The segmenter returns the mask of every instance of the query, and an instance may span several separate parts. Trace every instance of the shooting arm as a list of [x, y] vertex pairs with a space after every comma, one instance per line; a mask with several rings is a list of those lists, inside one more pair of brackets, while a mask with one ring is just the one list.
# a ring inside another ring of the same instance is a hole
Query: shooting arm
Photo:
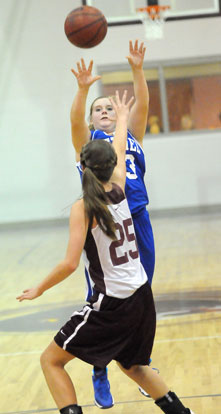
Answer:
[[138, 41], [135, 41], [134, 47], [130, 40], [130, 54], [127, 58], [132, 70], [134, 90], [135, 102], [130, 112], [128, 123], [128, 127], [130, 131], [142, 145], [143, 138], [145, 134], [146, 129], [148, 112], [149, 108], [149, 93], [148, 88], [143, 69], [143, 63], [146, 47], [145, 49], [142, 42], [138, 49]]

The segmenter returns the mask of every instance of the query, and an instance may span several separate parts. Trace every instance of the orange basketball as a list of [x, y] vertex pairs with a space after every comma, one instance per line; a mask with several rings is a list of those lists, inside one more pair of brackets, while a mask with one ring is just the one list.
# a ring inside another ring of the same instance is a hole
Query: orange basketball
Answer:
[[102, 42], [107, 32], [107, 22], [105, 17], [100, 10], [94, 7], [88, 6], [82, 6], [71, 11], [67, 16], [64, 25], [64, 30], [67, 37], [70, 42], [74, 45], [80, 48], [90, 48], [95, 46]]

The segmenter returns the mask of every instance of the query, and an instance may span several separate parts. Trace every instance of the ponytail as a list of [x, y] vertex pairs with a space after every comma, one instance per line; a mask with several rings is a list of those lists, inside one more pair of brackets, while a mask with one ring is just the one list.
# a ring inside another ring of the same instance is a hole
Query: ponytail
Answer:
[[103, 186], [94, 173], [91, 169], [86, 167], [84, 170], [82, 183], [83, 189], [83, 196], [86, 213], [89, 219], [89, 227], [91, 227], [94, 216], [98, 224], [98, 225], [105, 234], [112, 239], [116, 241], [116, 236], [115, 232], [116, 230], [115, 223], [111, 214], [107, 206], [108, 204], [108, 200]]

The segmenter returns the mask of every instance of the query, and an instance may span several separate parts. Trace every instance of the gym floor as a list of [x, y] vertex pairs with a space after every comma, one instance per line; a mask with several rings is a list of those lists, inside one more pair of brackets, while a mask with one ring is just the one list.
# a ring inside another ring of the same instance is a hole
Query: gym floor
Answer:
[[[156, 246], [156, 267], [153, 286], [158, 318], [156, 338], [152, 356], [152, 366], [160, 369], [160, 373], [166, 382], [181, 398], [184, 404], [189, 407], [197, 414], [212, 414], [221, 412], [221, 354], [220, 350], [221, 340], [221, 210], [212, 212], [166, 215], [152, 217]], [[40, 368], [39, 359], [41, 353], [52, 339], [55, 333], [75, 309], [80, 309], [84, 303], [85, 289], [83, 265], [63, 283], [55, 287], [34, 301], [18, 303], [15, 298], [23, 289], [33, 286], [47, 274], [64, 256], [68, 239], [68, 223], [39, 223], [37, 224], [2, 228], [0, 256], [1, 264], [1, 302], [0, 315], [1, 401], [0, 414], [26, 414], [50, 412], [54, 413], [58, 412], [48, 390]], [[113, 361], [109, 366], [109, 378], [115, 405], [111, 410], [111, 414], [156, 414], [160, 412], [151, 399], [146, 398], [139, 393], [137, 385], [121, 373]], [[100, 410], [94, 405], [91, 375], [92, 367], [76, 359], [67, 368], [75, 385], [78, 397], [78, 404], [82, 405], [84, 414], [97, 414]]]

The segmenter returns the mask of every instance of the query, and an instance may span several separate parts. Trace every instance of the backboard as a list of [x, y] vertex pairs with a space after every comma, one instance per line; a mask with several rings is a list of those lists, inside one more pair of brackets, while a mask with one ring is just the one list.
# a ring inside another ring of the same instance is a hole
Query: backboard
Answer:
[[141, 21], [137, 15], [136, 10], [138, 8], [145, 7], [149, 5], [170, 6], [166, 16], [166, 21], [174, 20], [189, 19], [220, 16], [221, 14], [221, 0], [110, 0], [82, 0], [82, 4], [96, 7], [103, 12], [108, 22], [108, 26], [113, 26], [133, 24], [140, 24]]

